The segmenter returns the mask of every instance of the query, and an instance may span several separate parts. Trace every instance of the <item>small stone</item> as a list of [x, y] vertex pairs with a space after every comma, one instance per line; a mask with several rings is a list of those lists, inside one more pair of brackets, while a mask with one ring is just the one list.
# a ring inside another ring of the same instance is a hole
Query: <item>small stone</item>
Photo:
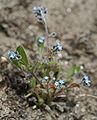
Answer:
[[7, 58], [2, 56], [1, 59], [1, 63], [8, 62]]
[[31, 108], [36, 109], [38, 107], [35, 105]]
[[64, 108], [61, 106], [57, 104], [56, 105], [56, 109], [62, 113], [64, 112]]
[[30, 24], [28, 27], [29, 30], [32, 30], [33, 28], [32, 24], [31, 26]]
[[67, 8], [66, 12], [67, 10], [67, 13], [71, 13], [71, 8]]
[[81, 111], [82, 112], [84, 113], [86, 111], [85, 108], [82, 108]]
[[45, 109], [46, 111], [51, 112], [51, 108], [47, 105], [46, 104]]
[[81, 65], [80, 68], [82, 70], [85, 68]]
[[76, 107], [79, 107], [79, 104], [76, 104]]
[[70, 63], [67, 61], [65, 61], [65, 65], [68, 65]]

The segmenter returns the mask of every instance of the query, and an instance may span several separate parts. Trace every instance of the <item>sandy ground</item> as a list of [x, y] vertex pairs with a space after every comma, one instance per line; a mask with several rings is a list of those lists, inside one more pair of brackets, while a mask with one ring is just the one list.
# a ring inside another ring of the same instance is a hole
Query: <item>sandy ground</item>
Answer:
[[[58, 37], [61, 41], [65, 50], [64, 55], [65, 59], [62, 64], [64, 65], [65, 61], [69, 61], [71, 65], [72, 64], [76, 63], [77, 64], [84, 64], [86, 70], [89, 74], [92, 80], [92, 84], [91, 88], [87, 89], [85, 88], [81, 88], [81, 93], [87, 93], [96, 96], [97, 94], [97, 73], [96, 75], [97, 69], [97, 0], [87, 0], [89, 1], [83, 0], [0, 0], [0, 55], [6, 54], [6, 53], [9, 48], [13, 48], [22, 43], [32, 50], [31, 45], [32, 44], [34, 43], [36, 38], [41, 35], [44, 34], [44, 30], [37, 22], [35, 17], [32, 12], [32, 8], [39, 5], [47, 7], [48, 9], [47, 23], [48, 23], [49, 32], [55, 31], [58, 35]], [[30, 107], [25, 107], [19, 99], [21, 100], [15, 93], [9, 90], [8, 94], [6, 94], [4, 90], [0, 90], [0, 120], [52, 120], [54, 119], [51, 114], [51, 112], [41, 111], [40, 109], [36, 110], [34, 110]], [[53, 110], [52, 111], [54, 115], [56, 120], [97, 120], [97, 98], [91, 97], [81, 97], [79, 98], [73, 98], [69, 100], [69, 106], [67, 101], [57, 103], [61, 106], [61, 110]], [[75, 91], [74, 95], [79, 93], [78, 91], [74, 90]], [[51, 44], [56, 40], [53, 40], [49, 43]], [[13, 110], [15, 106], [15, 110], [13, 112]]]

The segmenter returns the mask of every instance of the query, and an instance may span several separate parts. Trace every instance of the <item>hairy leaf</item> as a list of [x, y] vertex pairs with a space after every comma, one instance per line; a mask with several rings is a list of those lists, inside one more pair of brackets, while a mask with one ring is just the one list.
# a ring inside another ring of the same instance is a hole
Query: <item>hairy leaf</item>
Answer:
[[21, 56], [22, 57], [21, 60], [23, 63], [23, 64], [27, 66], [28, 64], [28, 59], [24, 49], [22, 46], [21, 46], [17, 47], [18, 54], [19, 53]]

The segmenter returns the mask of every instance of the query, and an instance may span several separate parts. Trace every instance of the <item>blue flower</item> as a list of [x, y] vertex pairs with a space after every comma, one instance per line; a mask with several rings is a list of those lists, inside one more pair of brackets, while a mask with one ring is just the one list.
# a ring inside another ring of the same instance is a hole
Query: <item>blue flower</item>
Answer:
[[59, 84], [62, 85], [65, 83], [64, 80], [59, 80]]
[[62, 49], [62, 44], [61, 46], [59, 39], [58, 41], [57, 39], [56, 44], [57, 45], [53, 46], [53, 50], [54, 52], [61, 51], [62, 51], [63, 47]]
[[49, 78], [50, 77], [46, 76], [43, 78], [47, 81]]
[[32, 12], [33, 10], [33, 13], [37, 15], [41, 15], [41, 8], [39, 7], [35, 7], [37, 6], [33, 7]]
[[46, 83], [49, 79], [48, 75], [47, 77], [46, 75], [42, 80], [43, 83]]
[[91, 85], [91, 81], [88, 75], [85, 74], [82, 79], [81, 81], [81, 85], [82, 83], [85, 87], [86, 86], [90, 87]]
[[44, 44], [45, 40], [45, 38], [46, 37], [42, 36], [40, 37], [39, 37], [37, 41], [39, 45], [40, 44]]
[[42, 16], [40, 15], [42, 14], [46, 15], [47, 13], [47, 8], [40, 6], [36, 7], [33, 7], [32, 11], [34, 11], [32, 12], [38, 16]]
[[10, 50], [8, 51], [8, 55], [11, 61], [12, 60], [17, 60], [17, 61], [21, 59], [21, 57], [17, 51], [13, 52], [15, 51]]
[[61, 89], [64, 83], [64, 80], [58, 80], [60, 81], [55, 81], [55, 85], [57, 89]]
[[34, 7], [32, 10], [34, 14], [35, 14], [37, 19], [39, 22], [43, 22], [44, 21], [44, 17], [47, 13], [47, 8], [39, 6], [38, 7]]

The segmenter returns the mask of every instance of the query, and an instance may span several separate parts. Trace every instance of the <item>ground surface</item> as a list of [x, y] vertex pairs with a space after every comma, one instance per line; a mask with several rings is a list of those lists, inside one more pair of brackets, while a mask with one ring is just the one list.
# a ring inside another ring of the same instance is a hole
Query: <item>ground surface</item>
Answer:
[[[68, 66], [72, 64], [82, 64], [85, 66], [85, 70], [89, 73], [92, 81], [92, 86], [89, 88], [85, 88], [83, 87], [79, 90], [74, 89], [70, 95], [75, 97], [70, 97], [62, 102], [57, 102], [57, 108], [55, 109], [47, 110], [50, 108], [46, 108], [46, 110], [41, 110], [39, 109], [33, 110], [33, 108], [28, 106], [25, 100], [16, 94], [10, 87], [6, 90], [6, 85], [0, 89], [0, 120], [54, 120], [52, 119], [59, 120], [97, 120], [97, 98], [90, 96], [78, 96], [81, 94], [86, 93], [97, 97], [97, 73], [96, 75], [97, 69], [97, 0], [87, 0], [89, 1], [83, 0], [0, 0], [0, 56], [5, 55], [8, 49], [16, 47], [18, 45], [23, 43], [25, 47], [31, 51], [33, 51], [32, 46], [35, 41], [36, 36], [44, 34], [44, 30], [37, 22], [32, 12], [32, 7], [39, 5], [44, 6], [48, 8], [48, 15], [47, 20], [49, 28], [49, 32], [54, 31], [58, 33], [58, 37], [61, 41], [65, 50], [64, 53], [64, 59], [61, 63], [66, 67], [64, 63], [68, 62]], [[3, 75], [7, 75], [11, 77], [13, 75], [15, 81], [15, 70], [12, 74], [12, 70], [8, 71], [4, 74], [2, 74], [4, 69], [1, 65], [0, 70], [0, 80], [2, 80]], [[52, 44], [54, 41], [54, 39], [48, 43]]]

